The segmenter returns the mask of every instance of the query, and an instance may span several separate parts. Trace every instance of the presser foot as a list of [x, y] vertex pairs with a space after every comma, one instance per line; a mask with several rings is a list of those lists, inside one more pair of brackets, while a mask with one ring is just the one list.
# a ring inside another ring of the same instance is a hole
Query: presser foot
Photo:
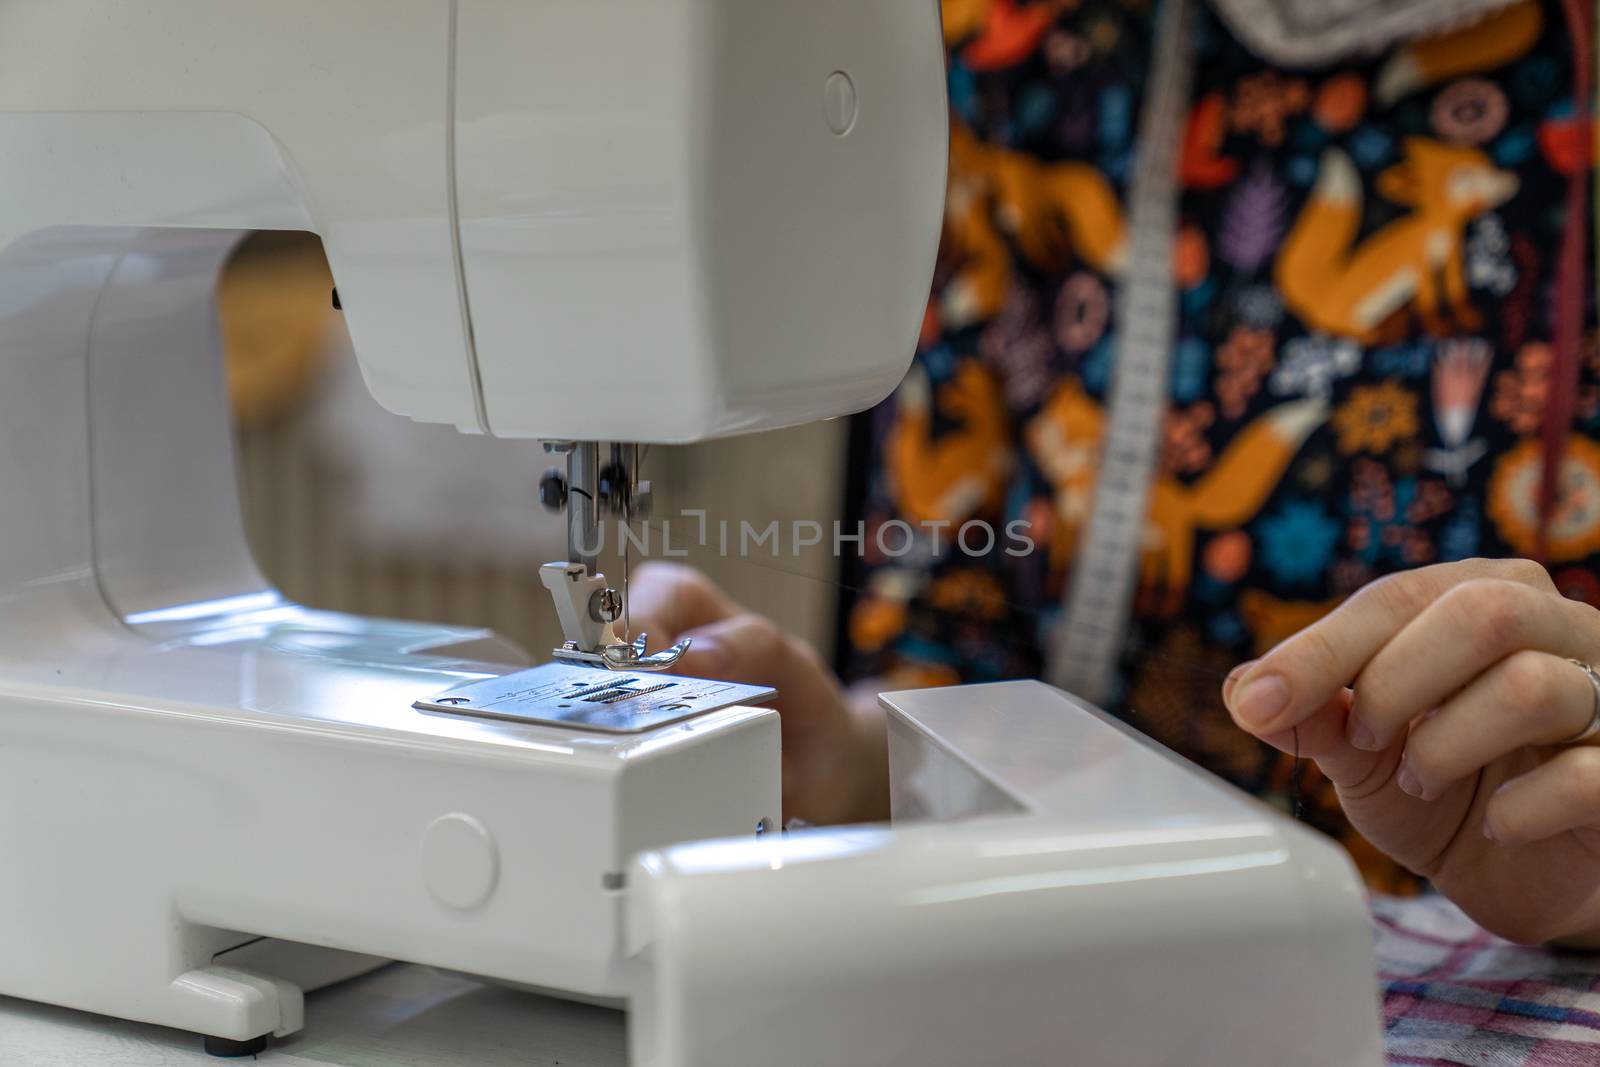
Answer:
[[646, 654], [647, 634], [641, 633], [630, 643], [614, 643], [603, 645], [596, 651], [583, 650], [575, 641], [568, 641], [552, 651], [553, 657], [560, 661], [598, 667], [615, 671], [660, 672], [670, 670], [690, 647], [693, 639], [686, 639], [675, 645], [652, 654]]
[[552, 593], [557, 614], [566, 640], [551, 652], [555, 660], [616, 671], [664, 672], [674, 667], [691, 643], [687, 640], [652, 654], [646, 654], [647, 634], [641, 633], [628, 642], [624, 633], [619, 633], [617, 624], [623, 613], [621, 594], [609, 587], [603, 574], [591, 573], [584, 563], [557, 562], [541, 566], [541, 581]]

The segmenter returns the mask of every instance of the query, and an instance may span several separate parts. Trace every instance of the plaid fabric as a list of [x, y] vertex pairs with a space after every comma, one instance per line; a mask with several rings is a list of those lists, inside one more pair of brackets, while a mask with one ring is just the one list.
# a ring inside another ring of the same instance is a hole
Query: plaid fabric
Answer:
[[1411, 898], [1374, 898], [1380, 978], [1384, 995], [1385, 1040], [1390, 1065], [1486, 1067], [1595, 1067], [1600, 1064], [1600, 955], [1555, 952], [1515, 945], [1486, 933], [1441, 896], [1431, 895]]

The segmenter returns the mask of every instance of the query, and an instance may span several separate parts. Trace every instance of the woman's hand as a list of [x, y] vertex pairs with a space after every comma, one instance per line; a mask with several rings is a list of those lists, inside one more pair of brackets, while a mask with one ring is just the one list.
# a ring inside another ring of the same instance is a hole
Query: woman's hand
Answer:
[[682, 675], [769, 686], [779, 691], [774, 706], [781, 715], [783, 816], [823, 824], [888, 818], [887, 752], [884, 722], [874, 700], [849, 700], [834, 675], [809, 645], [783, 631], [768, 619], [745, 611], [697, 570], [679, 565], [648, 561], [631, 578], [629, 612], [635, 631], [648, 633], [652, 650], [690, 638], [693, 644], [673, 671]]
[[1276, 747], [1313, 759], [1335, 786], [1352, 824], [1381, 850], [1432, 882], [1489, 930], [1515, 940], [1600, 946], [1600, 747], [1580, 739], [1596, 720], [1596, 687], [1580, 665], [1600, 661], [1600, 611], [1560, 596], [1543, 568], [1527, 560], [1473, 560], [1397, 574], [1366, 586], [1332, 614], [1234, 672], [1224, 686], [1224, 698], [1237, 724]]

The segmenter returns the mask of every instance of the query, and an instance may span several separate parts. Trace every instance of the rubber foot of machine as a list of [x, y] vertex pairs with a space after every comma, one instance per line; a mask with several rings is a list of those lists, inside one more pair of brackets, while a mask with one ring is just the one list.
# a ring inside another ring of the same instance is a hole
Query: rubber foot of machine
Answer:
[[264, 1051], [268, 1044], [268, 1035], [262, 1035], [255, 1038], [242, 1041], [238, 1041], [210, 1036], [204, 1036], [204, 1051], [209, 1055], [220, 1058], [240, 1058], [254, 1056]]

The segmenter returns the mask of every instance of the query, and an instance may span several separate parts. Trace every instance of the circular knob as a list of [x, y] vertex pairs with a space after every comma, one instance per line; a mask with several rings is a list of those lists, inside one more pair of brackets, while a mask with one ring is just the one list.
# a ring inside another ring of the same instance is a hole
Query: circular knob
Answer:
[[544, 473], [539, 483], [539, 501], [546, 510], [557, 513], [565, 507], [568, 497], [568, 487], [565, 475], [558, 468], [551, 468]]

